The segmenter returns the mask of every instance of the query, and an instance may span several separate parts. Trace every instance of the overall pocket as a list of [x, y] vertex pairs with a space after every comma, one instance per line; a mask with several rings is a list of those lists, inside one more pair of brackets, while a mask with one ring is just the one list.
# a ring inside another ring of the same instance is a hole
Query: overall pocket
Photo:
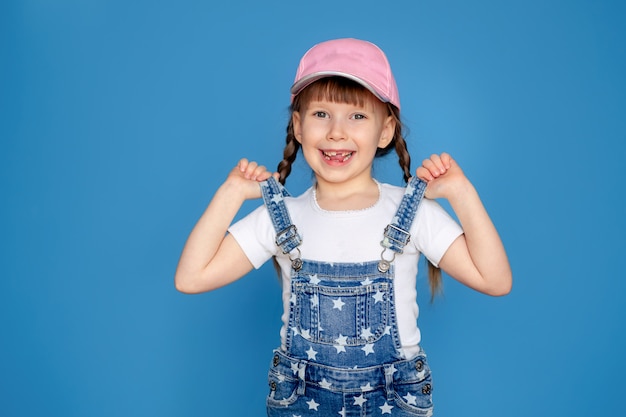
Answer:
[[297, 389], [300, 383], [300, 380], [290, 375], [284, 375], [272, 369], [269, 373], [268, 377], [269, 393], [266, 400], [268, 408], [284, 408], [295, 403], [299, 396], [297, 392]]
[[415, 360], [415, 370], [411, 374], [406, 376], [400, 380], [394, 382], [393, 386], [395, 398], [395, 401], [399, 407], [418, 416], [428, 416], [432, 415], [433, 406], [432, 397], [432, 393], [433, 389], [431, 371], [425, 357], [421, 356]]
[[338, 342], [346, 346], [360, 346], [377, 341], [389, 330], [391, 297], [392, 285], [386, 279], [363, 284], [359, 282], [350, 286], [336, 286], [298, 282], [292, 286], [292, 291], [297, 301], [295, 311], [295, 326], [300, 335], [315, 343], [334, 345]]

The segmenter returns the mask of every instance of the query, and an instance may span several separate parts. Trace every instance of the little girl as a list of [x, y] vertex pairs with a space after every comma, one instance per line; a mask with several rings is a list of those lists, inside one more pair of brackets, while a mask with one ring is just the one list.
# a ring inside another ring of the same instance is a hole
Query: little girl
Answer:
[[[409, 154], [403, 137], [398, 90], [385, 54], [372, 43], [354, 39], [337, 39], [317, 44], [302, 57], [291, 91], [292, 99], [284, 156], [276, 173], [243, 158], [230, 173], [190, 234], [181, 256], [175, 279], [177, 289], [188, 294], [209, 291], [231, 283], [273, 258], [281, 272], [284, 312], [282, 316], [281, 344], [274, 352], [270, 365], [267, 404], [268, 416], [432, 416], [432, 379], [417, 324], [416, 277], [420, 255], [424, 254], [432, 268], [430, 275], [432, 292], [437, 292], [441, 269], [454, 278], [477, 291], [496, 296], [509, 293], [513, 281], [504, 247], [477, 193], [450, 154], [433, 155], [411, 176]], [[373, 160], [395, 149], [407, 184], [406, 188], [380, 183], [372, 177]], [[313, 186], [298, 197], [290, 197], [283, 186], [299, 150], [316, 176]], [[263, 197], [265, 204], [234, 224], [233, 220], [245, 200]], [[446, 198], [459, 219], [460, 225], [437, 203], [433, 199]]]

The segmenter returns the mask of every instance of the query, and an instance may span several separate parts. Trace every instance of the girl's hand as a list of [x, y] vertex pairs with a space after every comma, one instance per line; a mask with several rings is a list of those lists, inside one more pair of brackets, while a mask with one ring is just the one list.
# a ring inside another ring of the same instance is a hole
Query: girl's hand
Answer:
[[416, 174], [419, 178], [427, 182], [425, 196], [430, 199], [441, 198], [447, 199], [456, 215], [463, 229], [463, 234], [452, 243], [439, 262], [439, 266], [452, 277], [471, 288], [484, 293], [496, 296], [504, 295], [511, 291], [512, 273], [502, 242], [476, 190], [450, 155], [443, 153], [439, 155], [434, 155], [423, 161], [422, 166], [417, 169]]
[[226, 182], [233, 185], [235, 190], [242, 193], [245, 199], [261, 198], [261, 191], [258, 183], [266, 180], [272, 176], [274, 176], [278, 180], [279, 174], [268, 171], [266, 167], [258, 164], [257, 162], [252, 161], [242, 158], [228, 176]]
[[460, 167], [452, 157], [446, 153], [439, 154], [441, 155], [434, 154], [429, 158], [424, 160], [421, 167], [417, 168], [416, 176], [428, 183], [425, 195], [428, 199], [444, 198], [448, 199], [456, 193], [460, 187], [467, 185], [468, 181]]

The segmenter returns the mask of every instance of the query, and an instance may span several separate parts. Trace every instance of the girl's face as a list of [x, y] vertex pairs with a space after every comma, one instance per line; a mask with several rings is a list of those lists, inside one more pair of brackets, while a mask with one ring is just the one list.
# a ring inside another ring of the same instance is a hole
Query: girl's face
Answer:
[[301, 144], [304, 157], [315, 174], [318, 184], [353, 185], [371, 183], [371, 171], [377, 148], [384, 148], [392, 141], [395, 130], [395, 119], [387, 113], [387, 106], [372, 96], [359, 105], [335, 102], [324, 99], [315, 99], [310, 101], [297, 112], [292, 113], [295, 138]]

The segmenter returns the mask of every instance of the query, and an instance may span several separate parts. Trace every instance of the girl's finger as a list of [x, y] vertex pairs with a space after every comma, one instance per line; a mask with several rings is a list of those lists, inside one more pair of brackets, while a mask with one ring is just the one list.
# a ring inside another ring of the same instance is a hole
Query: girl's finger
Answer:
[[430, 174], [435, 177], [441, 174], [441, 170], [437, 166], [431, 157], [430, 159], [425, 159], [422, 163], [422, 168], [424, 168], [429, 171]]
[[451, 166], [452, 161], [452, 157], [447, 153], [443, 152], [440, 156], [442, 163], [445, 169], [449, 169]]
[[446, 169], [444, 163], [441, 158], [439, 154], [435, 154], [431, 155], [430, 160], [432, 161], [435, 166], [435, 168], [438, 172], [438, 174], [444, 174]]
[[254, 171], [255, 171], [257, 167], [257, 163], [253, 161], [250, 161], [247, 165], [247, 166], [244, 172], [244, 177], [247, 179], [252, 179], [253, 174], [254, 176]]
[[248, 161], [246, 158], [241, 158], [243, 159], [240, 159], [237, 165], [239, 169], [241, 172], [245, 172], [247, 168], [249, 162]]
[[424, 181], [428, 182], [434, 179], [433, 175], [430, 172], [427, 168], [422, 167], [418, 167], [416, 171], [416, 176]]
[[260, 178], [263, 174], [267, 172], [266, 166], [258, 165], [252, 174], [252, 175], [251, 179], [256, 180]]

